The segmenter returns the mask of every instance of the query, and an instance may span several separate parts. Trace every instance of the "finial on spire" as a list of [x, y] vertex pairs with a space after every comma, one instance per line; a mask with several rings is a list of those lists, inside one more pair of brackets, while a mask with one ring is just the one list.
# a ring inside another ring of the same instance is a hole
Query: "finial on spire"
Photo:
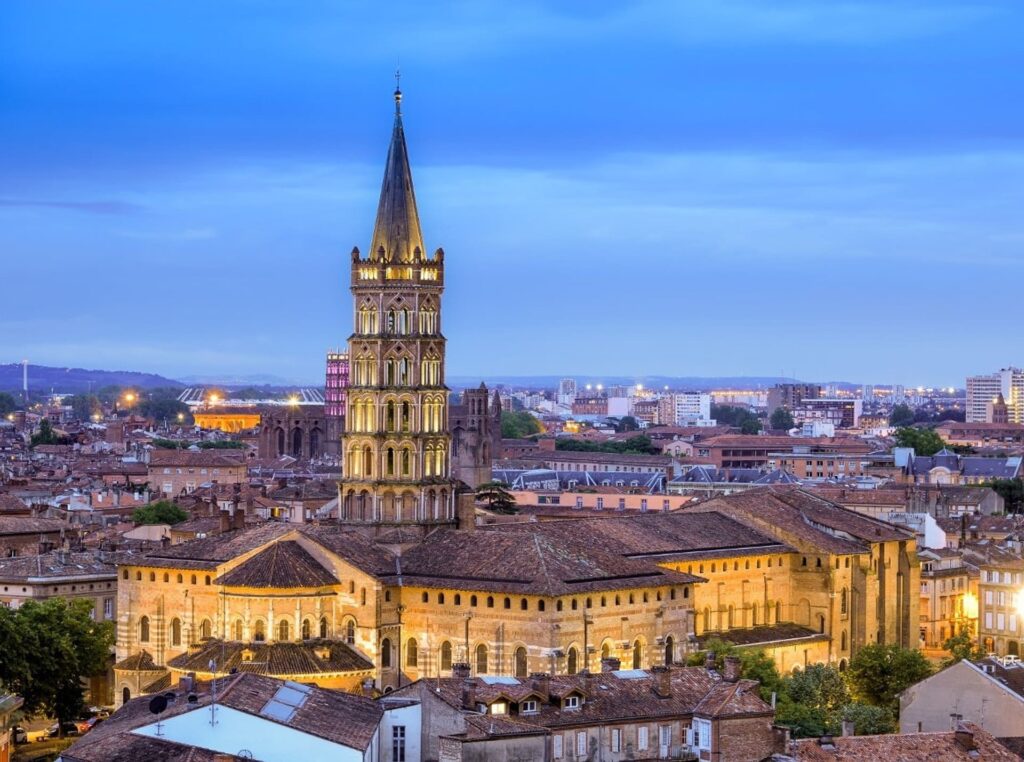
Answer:
[[400, 72], [400, 68], [396, 68], [395, 76], [396, 82], [396, 87], [394, 95], [396, 106], [396, 114], [400, 114], [400, 105], [402, 97], [402, 93], [400, 87], [400, 80], [401, 76]]

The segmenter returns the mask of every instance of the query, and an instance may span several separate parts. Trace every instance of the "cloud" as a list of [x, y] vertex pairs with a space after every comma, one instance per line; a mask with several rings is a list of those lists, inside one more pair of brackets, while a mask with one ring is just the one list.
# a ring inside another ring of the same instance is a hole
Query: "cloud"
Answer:
[[135, 203], [113, 200], [83, 201], [69, 201], [35, 200], [0, 198], [0, 207], [13, 208], [46, 208], [76, 211], [90, 214], [105, 215], [124, 215], [135, 214], [143, 211], [145, 207]]

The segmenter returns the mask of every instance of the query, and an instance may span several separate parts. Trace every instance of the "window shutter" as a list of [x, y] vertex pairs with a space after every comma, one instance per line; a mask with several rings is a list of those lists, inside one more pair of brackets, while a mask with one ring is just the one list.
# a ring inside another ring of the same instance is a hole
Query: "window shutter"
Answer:
[[553, 738], [553, 756], [557, 759], [561, 759], [563, 755], [563, 737], [560, 735], [554, 735]]

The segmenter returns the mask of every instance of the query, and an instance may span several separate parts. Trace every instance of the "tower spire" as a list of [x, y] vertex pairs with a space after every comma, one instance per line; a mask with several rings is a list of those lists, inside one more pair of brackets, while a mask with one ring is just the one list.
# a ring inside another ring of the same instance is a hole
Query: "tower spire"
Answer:
[[419, 222], [412, 177], [406, 146], [401, 110], [400, 72], [396, 70], [395, 117], [369, 256], [374, 259], [380, 258], [390, 262], [412, 262], [417, 255], [422, 256], [425, 251]]

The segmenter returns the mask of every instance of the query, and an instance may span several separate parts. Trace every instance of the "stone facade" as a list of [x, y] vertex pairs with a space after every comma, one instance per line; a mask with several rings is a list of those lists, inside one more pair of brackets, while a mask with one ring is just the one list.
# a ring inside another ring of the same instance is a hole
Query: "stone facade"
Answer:
[[473, 490], [485, 482], [491, 481], [493, 460], [501, 455], [501, 397], [496, 391], [492, 398], [483, 382], [478, 389], [468, 389], [463, 392], [460, 403], [451, 405], [449, 415], [452, 444], [452, 476]]
[[284, 405], [261, 408], [258, 451], [261, 458], [274, 458], [284, 455], [291, 456], [301, 460], [315, 459], [329, 453], [328, 442], [331, 434], [329, 422], [326, 418], [324, 405]]

